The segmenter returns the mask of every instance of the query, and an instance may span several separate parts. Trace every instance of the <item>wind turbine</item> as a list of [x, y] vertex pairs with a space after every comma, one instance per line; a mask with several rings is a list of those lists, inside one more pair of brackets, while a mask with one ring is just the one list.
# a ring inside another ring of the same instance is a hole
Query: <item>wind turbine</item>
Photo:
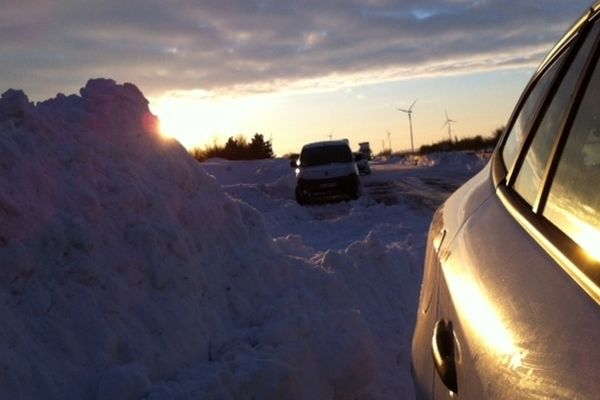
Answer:
[[388, 139], [390, 154], [392, 150], [391, 141], [391, 133], [388, 131], [390, 130], [386, 130]]
[[411, 153], [414, 153], [413, 131], [412, 126], [412, 109], [418, 99], [415, 99], [414, 101], [408, 109], [402, 109], [398, 108], [398, 110], [407, 113], [409, 121], [410, 132], [411, 146]]
[[452, 123], [456, 123], [457, 121], [450, 119], [448, 115], [447, 110], [445, 110], [446, 121], [445, 122], [442, 126], [443, 129], [447, 124], [448, 128], [448, 133], [450, 142], [452, 142], [451, 129], [451, 125]]

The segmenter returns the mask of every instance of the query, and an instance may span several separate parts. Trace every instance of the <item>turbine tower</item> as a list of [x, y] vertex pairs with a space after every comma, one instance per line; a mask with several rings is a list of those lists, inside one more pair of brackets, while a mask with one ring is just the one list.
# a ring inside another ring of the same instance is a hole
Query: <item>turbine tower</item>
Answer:
[[414, 153], [413, 131], [412, 126], [412, 109], [418, 99], [415, 99], [414, 101], [408, 109], [402, 109], [398, 108], [399, 111], [407, 113], [409, 121], [410, 134], [411, 144], [411, 153]]
[[391, 140], [391, 134], [389, 130], [386, 130], [387, 134], [389, 147], [390, 153], [390, 155], [392, 151]]
[[448, 128], [448, 133], [450, 142], [452, 142], [451, 129], [451, 125], [452, 123], [456, 123], [457, 121], [450, 119], [448, 115], [447, 110], [445, 110], [446, 121], [445, 122], [442, 126], [443, 129], [447, 124]]

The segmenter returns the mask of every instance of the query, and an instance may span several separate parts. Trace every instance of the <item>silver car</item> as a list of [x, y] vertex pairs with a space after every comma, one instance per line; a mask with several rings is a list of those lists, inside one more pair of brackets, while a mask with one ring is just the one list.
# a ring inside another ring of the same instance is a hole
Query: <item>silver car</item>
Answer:
[[509, 399], [599, 399], [600, 395], [600, 66], [600, 5], [598, 1], [567, 33], [537, 70], [520, 99], [489, 164], [476, 176], [451, 196], [435, 214], [429, 232], [424, 273], [412, 346], [412, 370], [418, 398]]

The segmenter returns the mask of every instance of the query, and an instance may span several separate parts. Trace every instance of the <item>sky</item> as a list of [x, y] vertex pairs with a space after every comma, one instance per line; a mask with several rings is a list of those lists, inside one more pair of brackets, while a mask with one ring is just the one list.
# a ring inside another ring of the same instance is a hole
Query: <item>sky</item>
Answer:
[[[151, 110], [159, 116], [164, 134], [175, 137], [187, 148], [225, 142], [229, 136], [262, 134], [272, 141], [276, 155], [299, 151], [304, 143], [321, 140], [347, 138], [355, 150], [359, 142], [368, 141], [375, 152], [390, 148], [394, 151], [411, 149], [408, 115], [398, 110], [414, 104], [412, 116], [414, 147], [448, 138], [490, 134], [494, 129], [505, 124], [523, 88], [547, 52], [575, 20], [592, 4], [592, 0], [403, 0], [199, 0], [129, 0], [79, 1], [61, 0], [0, 0], [0, 93], [10, 88], [23, 89], [32, 101], [42, 101], [59, 93], [74, 94], [91, 78], [103, 77], [136, 84], [150, 101]], [[445, 115], [455, 121], [448, 132]]]

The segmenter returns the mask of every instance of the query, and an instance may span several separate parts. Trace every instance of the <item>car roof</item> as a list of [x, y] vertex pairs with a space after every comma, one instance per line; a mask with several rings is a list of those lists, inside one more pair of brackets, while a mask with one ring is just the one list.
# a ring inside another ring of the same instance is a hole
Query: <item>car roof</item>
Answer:
[[536, 73], [538, 73], [545, 68], [548, 63], [552, 60], [557, 53], [561, 51], [564, 46], [579, 32], [589, 19], [596, 15], [600, 10], [600, 1], [598, 1], [584, 12], [582, 16], [574, 23], [564, 35], [562, 39], [554, 46], [547, 56], [539, 66]]
[[303, 146], [303, 149], [313, 148], [318, 147], [339, 146], [349, 146], [348, 140], [346, 139], [342, 139], [340, 140], [332, 140], [309, 143]]

